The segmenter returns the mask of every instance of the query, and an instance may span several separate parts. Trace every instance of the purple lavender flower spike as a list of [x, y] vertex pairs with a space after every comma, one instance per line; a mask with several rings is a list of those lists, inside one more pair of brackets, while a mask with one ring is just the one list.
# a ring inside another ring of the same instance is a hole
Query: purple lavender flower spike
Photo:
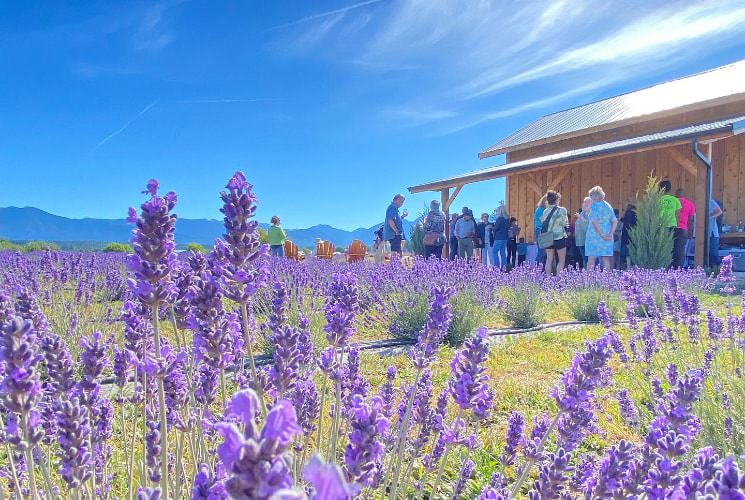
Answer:
[[454, 486], [453, 492], [451, 498], [452, 500], [456, 500], [460, 498], [463, 492], [468, 481], [471, 477], [473, 473], [475, 465], [473, 461], [469, 459], [462, 464], [458, 478]]
[[382, 438], [391, 422], [381, 413], [382, 401], [379, 397], [373, 397], [368, 405], [361, 396], [355, 395], [352, 400], [349, 442], [345, 450], [344, 459], [344, 468], [347, 476], [355, 482], [367, 487], [377, 487], [376, 481], [380, 478], [378, 472], [382, 468], [385, 449]]
[[478, 330], [476, 334], [465, 341], [463, 349], [457, 352], [450, 364], [452, 377], [449, 385], [449, 389], [455, 403], [463, 410], [471, 410], [476, 418], [484, 418], [493, 405], [493, 395], [491, 389], [487, 386], [488, 378], [484, 364], [488, 357], [489, 349], [487, 330], [483, 327]]
[[745, 473], [740, 471], [733, 457], [728, 457], [719, 467], [712, 480], [706, 487], [704, 493], [708, 496], [705, 498], [716, 498], [730, 500], [741, 500], [745, 498]]
[[86, 406], [82, 406], [77, 398], [59, 403], [56, 413], [60, 464], [60, 475], [70, 488], [76, 488], [92, 477], [92, 454], [90, 448], [91, 431], [88, 410]]
[[525, 418], [518, 412], [514, 411], [510, 413], [508, 421], [507, 435], [504, 449], [501, 458], [502, 465], [506, 467], [514, 464], [518, 448], [524, 441]]
[[359, 311], [359, 307], [357, 283], [357, 276], [352, 273], [334, 273], [330, 287], [330, 297], [325, 308], [326, 324], [323, 328], [330, 345], [337, 348], [343, 348], [348, 342], [350, 337], [356, 332], [355, 317]]
[[229, 496], [226, 490], [223, 481], [210, 471], [209, 467], [205, 464], [200, 464], [199, 470], [195, 476], [192, 488], [191, 496], [191, 500], [227, 500]]
[[573, 467], [570, 465], [571, 455], [567, 453], [560, 447], [556, 452], [549, 455], [548, 460], [539, 466], [539, 474], [538, 478], [535, 482], [533, 488], [529, 493], [530, 500], [537, 500], [545, 498], [560, 498], [566, 490], [567, 475], [573, 471]]
[[278, 325], [271, 335], [269, 339], [273, 346], [273, 355], [274, 363], [269, 371], [269, 375], [270, 381], [277, 392], [280, 398], [289, 391], [293, 389], [295, 385], [300, 367], [299, 336], [299, 331], [295, 328], [288, 325]]
[[695, 498], [696, 494], [702, 492], [706, 484], [713, 479], [718, 469], [719, 456], [714, 451], [713, 447], [704, 447], [697, 451], [693, 461], [692, 467], [688, 472], [684, 480], [683, 490], [687, 498]]
[[430, 288], [430, 302], [426, 320], [423, 329], [419, 332], [416, 345], [412, 347], [410, 352], [414, 365], [418, 369], [423, 369], [431, 363], [436, 356], [438, 347], [444, 340], [452, 318], [451, 306], [448, 301], [455, 293], [454, 288], [435, 285]]
[[324, 499], [333, 500], [344, 500], [352, 498], [358, 494], [360, 490], [359, 486], [347, 482], [341, 470], [338, 465], [326, 463], [318, 454], [314, 454], [306, 464], [303, 470], [302, 478], [313, 487], [313, 494], [312, 498], [320, 500]]
[[174, 233], [176, 216], [170, 213], [176, 205], [176, 193], [170, 192], [161, 197], [157, 195], [158, 183], [151, 179], [144, 194], [149, 194], [151, 198], [142, 204], [139, 217], [134, 208], [130, 208], [127, 222], [135, 224], [136, 228], [132, 232], [133, 236], [130, 241], [135, 252], [128, 257], [128, 268], [133, 277], [129, 279], [130, 290], [144, 305], [152, 306], [167, 301], [176, 295], [171, 275], [175, 261], [175, 251]]
[[242, 432], [234, 422], [224, 422], [216, 424], [215, 429], [223, 436], [224, 442], [218, 446], [217, 452], [226, 471], [225, 489], [231, 497], [266, 499], [278, 491], [292, 488], [293, 483], [290, 458], [288, 453], [293, 437], [302, 431], [297, 423], [295, 410], [288, 400], [280, 400], [268, 413], [260, 432], [255, 420], [259, 410], [259, 399], [256, 393], [249, 388], [235, 393], [226, 416], [239, 419], [243, 424]]
[[624, 482], [628, 476], [631, 464], [636, 450], [633, 444], [622, 440], [617, 445], [608, 450], [607, 454], [601, 460], [597, 476], [593, 482], [592, 488], [585, 493], [592, 498], [614, 498], [622, 491]]
[[617, 399], [619, 407], [619, 412], [626, 424], [632, 427], [638, 427], [640, 423], [639, 420], [639, 413], [634, 402], [631, 398], [627, 389], [622, 387], [617, 394]]

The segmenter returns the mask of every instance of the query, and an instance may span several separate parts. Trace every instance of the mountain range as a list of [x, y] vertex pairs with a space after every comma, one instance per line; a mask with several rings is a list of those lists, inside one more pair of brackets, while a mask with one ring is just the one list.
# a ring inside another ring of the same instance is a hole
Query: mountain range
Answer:
[[[0, 207], [0, 239], [15, 241], [27, 241], [40, 240], [59, 243], [80, 242], [86, 242], [88, 247], [111, 242], [128, 242], [133, 226], [122, 219], [96, 219], [92, 218], [74, 219], [54, 215], [34, 207]], [[301, 247], [314, 248], [316, 237], [332, 242], [338, 246], [347, 246], [357, 238], [368, 245], [374, 240], [374, 232], [380, 225], [348, 231], [324, 224], [320, 224], [304, 229], [285, 229], [289, 239]], [[224, 229], [222, 221], [211, 219], [186, 219], [178, 218], [176, 225], [175, 236], [178, 246], [194, 242], [210, 247], [215, 239], [223, 235]], [[410, 234], [413, 222], [404, 220], [404, 228], [406, 235]], [[269, 224], [259, 224], [262, 228], [267, 229]]]

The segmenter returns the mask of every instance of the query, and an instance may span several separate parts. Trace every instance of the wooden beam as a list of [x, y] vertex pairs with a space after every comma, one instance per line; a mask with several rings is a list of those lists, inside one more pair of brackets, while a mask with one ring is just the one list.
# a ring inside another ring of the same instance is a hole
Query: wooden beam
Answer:
[[666, 151], [672, 158], [675, 161], [682, 166], [695, 178], [697, 177], [698, 169], [697, 164], [693, 160], [674, 148], [671, 148]]
[[560, 170], [557, 176], [552, 179], [548, 187], [548, 189], [554, 190], [564, 179], [568, 175], [570, 171], [570, 167], [565, 165]]
[[449, 212], [450, 207], [459, 193], [463, 186], [463, 184], [458, 184], [453, 192], [446, 201], [446, 210]]
[[527, 172], [525, 175], [527, 184], [539, 197], [543, 195], [545, 191], [538, 185], [532, 172]]

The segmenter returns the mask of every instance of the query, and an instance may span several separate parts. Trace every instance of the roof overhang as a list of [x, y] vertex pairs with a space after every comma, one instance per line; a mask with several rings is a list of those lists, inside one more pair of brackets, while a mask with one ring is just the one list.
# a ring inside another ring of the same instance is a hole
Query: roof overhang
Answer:
[[572, 138], [615, 129], [626, 126], [646, 122], [721, 105], [742, 101], [745, 97], [745, 92], [731, 95], [665, 110], [653, 113], [645, 114], [577, 130], [504, 147], [500, 147], [501, 142], [510, 138], [511, 136], [479, 153], [477, 158], [482, 159], [509, 152], [527, 149]]
[[581, 162], [590, 159], [597, 159], [624, 154], [628, 154], [686, 143], [693, 139], [710, 142], [728, 137], [745, 131], [745, 115], [730, 119], [722, 120], [620, 140], [611, 142], [495, 166], [470, 172], [457, 176], [410, 187], [408, 189], [410, 193], [415, 193], [440, 190], [466, 184], [499, 178], [511, 173], [534, 170]]

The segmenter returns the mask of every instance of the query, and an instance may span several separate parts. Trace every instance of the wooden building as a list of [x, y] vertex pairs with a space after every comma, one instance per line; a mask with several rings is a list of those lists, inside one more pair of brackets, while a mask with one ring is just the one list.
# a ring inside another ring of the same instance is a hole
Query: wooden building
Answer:
[[[649, 174], [672, 181], [673, 189], [683, 188], [686, 196], [696, 204], [697, 214], [704, 214], [710, 196], [723, 202], [725, 223], [734, 227], [745, 224], [745, 134], [739, 135], [745, 128], [745, 60], [730, 65], [544, 116], [500, 141], [479, 154], [482, 159], [504, 154], [506, 163], [409, 188], [409, 192], [439, 191], [446, 213], [463, 185], [506, 176], [506, 202], [509, 213], [517, 218], [527, 242], [534, 240], [533, 215], [537, 201], [550, 188], [562, 194], [561, 204], [571, 212], [578, 210], [589, 188], [599, 184], [604, 188], [609, 204], [621, 210], [643, 190]], [[696, 264], [702, 264], [709, 238], [696, 238]], [[745, 243], [745, 233], [730, 232], [722, 235], [722, 244]], [[696, 234], [708, 234], [708, 217], [696, 217]]]

